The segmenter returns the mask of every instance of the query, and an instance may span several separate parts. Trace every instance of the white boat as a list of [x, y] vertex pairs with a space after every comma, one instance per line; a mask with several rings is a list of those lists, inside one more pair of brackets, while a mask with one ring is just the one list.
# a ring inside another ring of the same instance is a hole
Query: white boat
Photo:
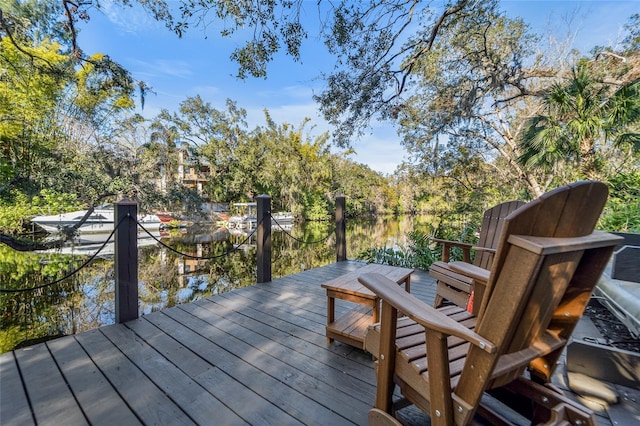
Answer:
[[[253, 202], [248, 203], [236, 203], [232, 205], [236, 208], [241, 208], [246, 210], [246, 214], [236, 215], [230, 217], [225, 225], [230, 229], [243, 229], [252, 230], [256, 228], [258, 222], [256, 208], [257, 210], [257, 203]], [[291, 212], [277, 212], [271, 214], [272, 219], [271, 221], [272, 225], [279, 225], [279, 227], [286, 230], [290, 230], [292, 228], [295, 218]]]
[[234, 203], [233, 206], [236, 211], [240, 211], [240, 214], [232, 215], [228, 220], [226, 225], [228, 229], [241, 229], [252, 230], [257, 227], [257, 219], [256, 214], [257, 204], [253, 201], [248, 203]]
[[[80, 210], [72, 212], [55, 215], [46, 215], [34, 217], [31, 221], [50, 233], [56, 233], [71, 229], [81, 221], [89, 210]], [[82, 225], [78, 227], [77, 231], [81, 233], [103, 233], [113, 231], [115, 212], [112, 204], [106, 204], [96, 207], [94, 210]], [[158, 216], [151, 214], [139, 214], [137, 220], [146, 230], [158, 230], [161, 225], [161, 221]]]
[[272, 224], [276, 223], [283, 226], [292, 225], [295, 219], [295, 218], [291, 212], [276, 212], [271, 215], [272, 217]]
[[[106, 242], [110, 235], [110, 230], [109, 233], [84, 233], [70, 241], [67, 241], [63, 246], [40, 251], [36, 251], [40, 253], [63, 254], [67, 255], [90, 256], [96, 255], [101, 258], [113, 258], [115, 251], [115, 238], [113, 237], [107, 242]], [[139, 229], [137, 243], [138, 248], [157, 245], [158, 241], [161, 237], [159, 229], [151, 233], [151, 236]]]

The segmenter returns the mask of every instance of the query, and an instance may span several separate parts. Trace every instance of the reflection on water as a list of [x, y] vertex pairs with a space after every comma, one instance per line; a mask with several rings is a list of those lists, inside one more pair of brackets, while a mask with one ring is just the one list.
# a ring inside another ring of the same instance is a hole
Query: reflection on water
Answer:
[[[139, 243], [139, 295], [141, 315], [168, 307], [254, 284], [256, 279], [256, 253], [255, 236], [244, 230], [209, 227], [193, 227], [186, 230], [179, 230], [155, 235], [163, 244], [141, 233]], [[44, 337], [71, 334], [115, 323], [113, 242], [109, 242], [98, 256], [76, 274], [58, 284], [27, 292], [13, 293], [0, 293], [0, 352], [10, 350], [17, 344], [25, 341], [32, 342]], [[77, 241], [62, 248], [35, 253], [18, 252], [0, 244], [0, 285], [6, 289], [32, 288], [55, 281], [77, 268], [103, 246], [103, 241]], [[273, 225], [272, 244], [272, 273], [275, 278], [336, 262], [334, 223], [311, 222], [291, 227], [283, 232]], [[362, 251], [371, 247], [404, 245], [406, 232], [416, 229], [428, 230], [428, 220], [407, 216], [400, 218], [384, 218], [351, 220], [347, 222], [347, 257], [354, 258]]]

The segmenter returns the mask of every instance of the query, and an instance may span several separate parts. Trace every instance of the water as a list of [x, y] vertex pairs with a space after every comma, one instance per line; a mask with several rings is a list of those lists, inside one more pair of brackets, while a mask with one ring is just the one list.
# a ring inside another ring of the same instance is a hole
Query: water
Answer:
[[[248, 239], [246, 234], [235, 235], [223, 228], [205, 226], [162, 234], [160, 238], [161, 244], [151, 238], [139, 239], [139, 311], [142, 315], [179, 304], [189, 302], [256, 283], [256, 259], [255, 236]], [[99, 255], [77, 273], [55, 285], [20, 293], [0, 293], [0, 352], [4, 352], [19, 344], [30, 344], [49, 337], [76, 333], [115, 323], [113, 244], [108, 244]], [[93, 244], [73, 247], [75, 255], [69, 254], [71, 248], [56, 249], [47, 253], [37, 252], [31, 253], [19, 252], [0, 244], [0, 287], [12, 289], [32, 288], [56, 281], [76, 269], [103, 245], [101, 241]], [[336, 258], [334, 223], [308, 222], [283, 232], [274, 225], [272, 237], [272, 277], [276, 278], [335, 262]], [[407, 232], [414, 229], [429, 230], [429, 218], [405, 216], [398, 218], [357, 219], [347, 221], [347, 255], [351, 260], [367, 248], [405, 246]], [[175, 252], [184, 253], [194, 257], [184, 256]]]

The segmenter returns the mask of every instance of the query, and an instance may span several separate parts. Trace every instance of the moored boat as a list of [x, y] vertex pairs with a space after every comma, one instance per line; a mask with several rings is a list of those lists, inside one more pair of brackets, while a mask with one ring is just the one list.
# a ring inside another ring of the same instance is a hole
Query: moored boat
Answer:
[[[72, 212], [55, 215], [44, 215], [35, 217], [30, 221], [36, 224], [49, 233], [57, 233], [71, 230], [80, 223], [87, 214], [89, 210], [81, 210]], [[113, 231], [115, 212], [112, 204], [106, 204], [96, 207], [93, 211], [77, 228], [77, 232], [82, 233], [100, 233], [109, 232]], [[158, 230], [162, 223], [158, 216], [153, 214], [139, 214], [137, 218], [139, 223], [147, 230]]]
[[[227, 228], [232, 229], [243, 229], [252, 230], [256, 228], [258, 223], [257, 214], [256, 210], [258, 205], [254, 202], [248, 203], [234, 203], [232, 207], [243, 209], [245, 213], [231, 216], [226, 221]], [[289, 230], [292, 228], [295, 218], [291, 212], [276, 212], [271, 214], [271, 221], [272, 225], [278, 225], [281, 229]]]

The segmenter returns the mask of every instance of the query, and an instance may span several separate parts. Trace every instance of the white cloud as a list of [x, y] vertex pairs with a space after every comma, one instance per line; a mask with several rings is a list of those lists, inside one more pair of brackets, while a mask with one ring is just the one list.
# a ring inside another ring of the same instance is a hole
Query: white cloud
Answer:
[[389, 126], [380, 128], [380, 132], [376, 132], [364, 136], [357, 142], [353, 144], [356, 153], [351, 156], [352, 160], [361, 163], [366, 164], [372, 169], [379, 172], [387, 174], [392, 174], [398, 165], [400, 165], [404, 158], [406, 153], [400, 144], [398, 136], [392, 135], [394, 132]]
[[134, 2], [131, 6], [123, 6], [112, 1], [107, 0], [100, 3], [100, 9], [107, 19], [114, 24], [117, 29], [126, 33], [133, 34], [137, 34], [145, 32], [155, 31], [163, 25], [157, 21], [142, 8], [139, 4]]
[[159, 59], [150, 62], [146, 61], [135, 60], [131, 63], [136, 69], [131, 70], [138, 76], [141, 76], [143, 80], [154, 78], [168, 77], [185, 79], [191, 77], [193, 74], [192, 68], [189, 62], [181, 60], [167, 60]]
[[210, 99], [220, 98], [219, 97], [222, 92], [219, 86], [213, 86], [210, 85], [206, 86], [196, 86], [192, 88], [191, 92], [195, 95], [199, 94], [204, 100], [210, 102]]

